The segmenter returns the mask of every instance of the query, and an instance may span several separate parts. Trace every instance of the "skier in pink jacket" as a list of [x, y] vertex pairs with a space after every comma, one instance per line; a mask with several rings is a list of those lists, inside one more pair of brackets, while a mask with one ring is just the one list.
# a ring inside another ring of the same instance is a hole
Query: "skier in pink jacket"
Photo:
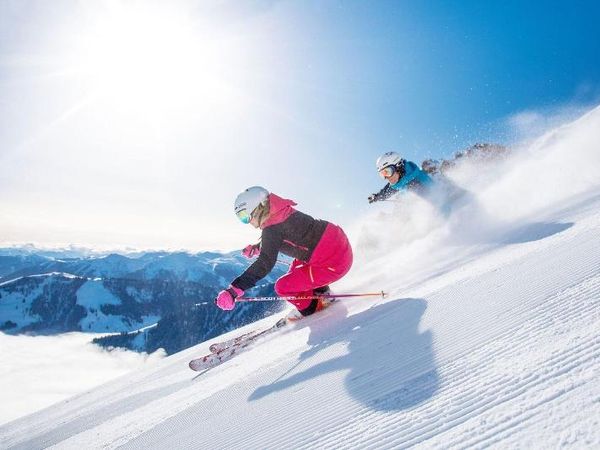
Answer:
[[[343, 230], [338, 226], [323, 220], [318, 220], [293, 208], [297, 204], [291, 200], [284, 199], [259, 186], [255, 186], [247, 189], [238, 195], [235, 202], [235, 213], [243, 223], [249, 223], [262, 231], [260, 244], [250, 245], [243, 250], [243, 254], [248, 257], [258, 256], [257, 260], [235, 279], [227, 289], [221, 291], [215, 300], [218, 307], [225, 310], [234, 309], [236, 298], [241, 297], [245, 291], [253, 287], [273, 269], [279, 252], [294, 258], [288, 272], [276, 281], [275, 290], [279, 296], [289, 296], [304, 297], [329, 293], [329, 284], [342, 278], [351, 268], [353, 257], [351, 246]], [[314, 299], [290, 300], [302, 316], [307, 316], [322, 309], [325, 304], [322, 297]]]

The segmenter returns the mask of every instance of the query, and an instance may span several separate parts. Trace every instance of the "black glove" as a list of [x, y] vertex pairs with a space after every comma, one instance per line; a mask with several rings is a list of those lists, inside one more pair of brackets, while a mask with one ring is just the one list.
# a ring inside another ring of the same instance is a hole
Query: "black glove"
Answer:
[[368, 198], [368, 202], [371, 203], [375, 202], [377, 199], [377, 194], [370, 194]]

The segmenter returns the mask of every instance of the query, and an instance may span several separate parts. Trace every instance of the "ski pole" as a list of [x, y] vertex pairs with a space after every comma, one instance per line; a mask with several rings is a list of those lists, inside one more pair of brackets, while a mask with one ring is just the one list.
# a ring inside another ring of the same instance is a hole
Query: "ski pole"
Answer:
[[[236, 298], [235, 302], [255, 302], [278, 301], [300, 300], [304, 300], [320, 298], [337, 298], [335, 299], [343, 298], [366, 297], [377, 296], [383, 298], [387, 295], [384, 291], [379, 291], [381, 292], [369, 293], [334, 294], [327, 294], [308, 296], [269, 296], [247, 297], [240, 297]], [[193, 306], [200, 306], [212, 304], [212, 302], [203, 302], [197, 303]]]
[[324, 298], [341, 298], [364, 297], [378, 296], [385, 298], [386, 293], [383, 291], [373, 293], [362, 293], [340, 294], [327, 294], [307, 296], [272, 296], [250, 297], [240, 297], [236, 299], [236, 302], [248, 302], [271, 301], [307, 300], [309, 299]]

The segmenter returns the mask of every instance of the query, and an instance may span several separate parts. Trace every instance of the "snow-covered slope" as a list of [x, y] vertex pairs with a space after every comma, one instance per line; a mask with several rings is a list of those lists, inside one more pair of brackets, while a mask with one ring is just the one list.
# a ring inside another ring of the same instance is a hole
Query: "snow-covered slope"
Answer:
[[[207, 352], [210, 341], [163, 359], [153, 367], [132, 374], [0, 428], [0, 448], [247, 448], [401, 448], [419, 444], [426, 448], [453, 448], [497, 446], [503, 448], [599, 448], [600, 440], [600, 186], [591, 173], [598, 173], [599, 111], [594, 112], [542, 139], [515, 160], [506, 162], [504, 173], [479, 182], [479, 198], [445, 220], [417, 201], [403, 208], [405, 220], [378, 217], [391, 228], [381, 230], [379, 241], [371, 237], [357, 247], [356, 264], [346, 280], [336, 286], [337, 291], [386, 289], [390, 295], [385, 300], [359, 299], [339, 302], [320, 314], [281, 331], [223, 365], [199, 375], [187, 369], [188, 360]], [[581, 167], [577, 177], [556, 163], [561, 157], [575, 159], [587, 155], [587, 165]], [[363, 218], [355, 230], [371, 230], [377, 225], [371, 217]], [[268, 327], [276, 318], [267, 318], [244, 329]], [[456, 175], [456, 181], [473, 180], [466, 170]], [[355, 231], [354, 240], [361, 241], [363, 231]], [[557, 193], [547, 197], [548, 188]]]

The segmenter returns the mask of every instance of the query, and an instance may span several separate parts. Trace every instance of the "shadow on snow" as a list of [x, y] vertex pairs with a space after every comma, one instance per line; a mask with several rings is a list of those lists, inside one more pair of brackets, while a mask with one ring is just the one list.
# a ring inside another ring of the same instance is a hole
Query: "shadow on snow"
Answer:
[[[274, 382], [258, 388], [248, 399], [252, 401], [329, 373], [347, 371], [345, 386], [352, 397], [372, 409], [384, 411], [404, 410], [423, 403], [436, 393], [439, 383], [433, 352], [431, 331], [419, 331], [419, 324], [426, 307], [426, 300], [407, 298], [380, 304], [349, 318], [342, 302], [332, 307], [330, 320], [306, 325], [311, 327], [309, 342], [311, 348], [300, 355], [298, 363], [282, 375]], [[311, 359], [324, 349], [335, 344], [346, 345], [348, 353], [316, 364], [302, 370], [298, 368], [310, 364]]]
[[564, 231], [572, 227], [575, 224], [571, 222], [565, 223], [559, 223], [533, 222], [511, 230], [501, 242], [503, 244], [518, 244], [542, 240], [546, 238]]

